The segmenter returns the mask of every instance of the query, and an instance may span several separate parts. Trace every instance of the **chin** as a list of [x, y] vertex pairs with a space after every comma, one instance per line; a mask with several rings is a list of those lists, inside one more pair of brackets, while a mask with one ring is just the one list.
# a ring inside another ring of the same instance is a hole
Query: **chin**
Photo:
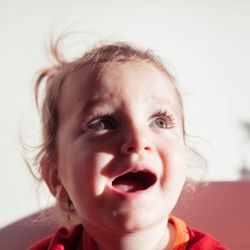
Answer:
[[124, 208], [117, 211], [113, 212], [112, 216], [114, 217], [109, 221], [113, 220], [114, 224], [113, 224], [117, 231], [128, 233], [132, 233], [141, 230], [149, 228], [160, 222], [162, 222], [165, 218], [167, 223], [168, 214], [164, 211], [164, 213], [161, 211], [151, 211], [146, 209], [136, 210], [129, 208]]

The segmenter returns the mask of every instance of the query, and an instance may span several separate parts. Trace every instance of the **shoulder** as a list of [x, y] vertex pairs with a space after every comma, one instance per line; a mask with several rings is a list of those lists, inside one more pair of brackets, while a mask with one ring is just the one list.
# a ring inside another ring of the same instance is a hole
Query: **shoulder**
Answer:
[[186, 249], [189, 250], [200, 250], [204, 249], [213, 250], [229, 250], [229, 248], [222, 243], [217, 240], [210, 235], [201, 231], [188, 227], [187, 228], [189, 235], [189, 241], [188, 241]]
[[82, 225], [77, 225], [72, 228], [73, 229], [67, 230], [66, 228], [62, 227], [57, 230], [52, 234], [42, 239], [34, 244], [27, 249], [29, 250], [61, 250], [72, 249], [76, 249], [78, 245], [82, 235], [83, 229]]

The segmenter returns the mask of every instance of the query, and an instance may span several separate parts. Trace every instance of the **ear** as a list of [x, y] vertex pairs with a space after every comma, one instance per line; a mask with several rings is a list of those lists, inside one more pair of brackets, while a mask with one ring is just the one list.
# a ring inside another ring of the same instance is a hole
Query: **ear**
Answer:
[[42, 176], [46, 183], [51, 193], [54, 197], [61, 196], [62, 196], [62, 194], [58, 194], [61, 193], [63, 190], [66, 193], [65, 189], [64, 189], [58, 174], [58, 169], [56, 163], [50, 160], [42, 160], [40, 166]]

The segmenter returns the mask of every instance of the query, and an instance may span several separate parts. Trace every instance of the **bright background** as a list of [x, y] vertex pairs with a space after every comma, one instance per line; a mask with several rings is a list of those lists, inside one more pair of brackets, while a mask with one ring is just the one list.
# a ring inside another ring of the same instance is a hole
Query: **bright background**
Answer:
[[[51, 203], [46, 187], [41, 187], [37, 196], [38, 186], [29, 173], [22, 159], [19, 138], [20, 133], [26, 143], [37, 142], [39, 123], [32, 94], [35, 74], [39, 69], [47, 65], [47, 60], [44, 49], [45, 40], [53, 30], [61, 31], [66, 27], [71, 26], [70, 30], [81, 30], [86, 32], [84, 45], [90, 46], [93, 41], [106, 40], [125, 40], [146, 48], [150, 48], [162, 57], [166, 59], [178, 81], [184, 96], [188, 133], [202, 138], [194, 141], [195, 145], [207, 159], [209, 164], [206, 176], [206, 180], [237, 180], [249, 177], [250, 169], [250, 131], [241, 124], [245, 122], [250, 123], [250, 45], [250, 1], [246, 0], [171, 0], [130, 0], [125, 1], [117, 0], [81, 0], [45, 0], [41, 1], [23, 0], [0, 0], [0, 105], [1, 119], [0, 142], [1, 162], [0, 191], [1, 205], [0, 228], [46, 206]], [[240, 173], [245, 165], [244, 175]]]

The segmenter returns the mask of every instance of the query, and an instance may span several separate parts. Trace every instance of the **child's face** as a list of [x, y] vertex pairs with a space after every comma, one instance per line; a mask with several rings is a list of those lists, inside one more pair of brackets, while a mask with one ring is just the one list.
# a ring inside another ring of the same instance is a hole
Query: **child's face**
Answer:
[[[186, 175], [186, 153], [182, 129], [181, 112], [175, 90], [168, 77], [154, 66], [148, 63], [129, 62], [105, 64], [101, 72], [92, 73], [86, 76], [91, 69], [85, 66], [73, 74], [64, 85], [62, 97], [59, 107], [59, 127], [57, 133], [57, 165], [60, 179], [75, 207], [78, 215], [85, 227], [95, 227], [119, 232], [130, 231], [151, 226], [167, 218], [176, 203], [184, 183]], [[100, 77], [96, 80], [98, 73]]]

